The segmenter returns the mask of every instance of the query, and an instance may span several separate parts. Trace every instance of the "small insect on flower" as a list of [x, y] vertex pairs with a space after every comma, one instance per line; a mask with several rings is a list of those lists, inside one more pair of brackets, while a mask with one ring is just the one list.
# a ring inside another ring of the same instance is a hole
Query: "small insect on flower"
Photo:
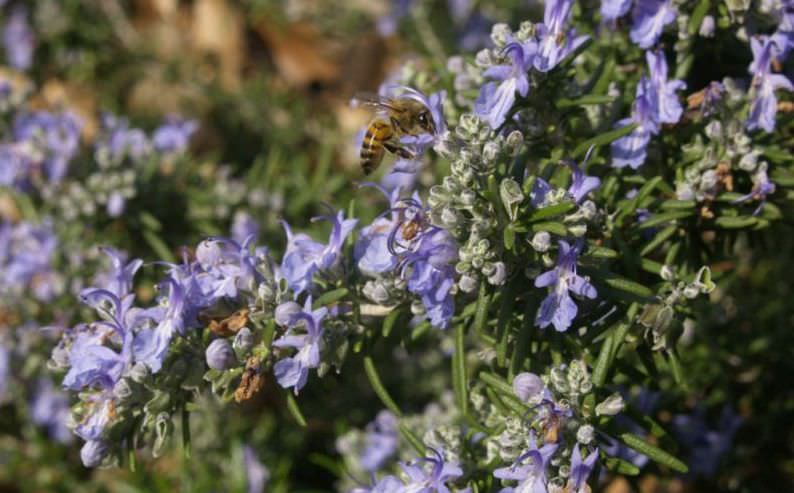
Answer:
[[360, 156], [362, 170], [368, 175], [378, 167], [387, 151], [404, 159], [415, 159], [415, 153], [400, 142], [401, 137], [436, 133], [436, 125], [431, 110], [416, 91], [407, 91], [397, 97], [390, 97], [366, 94], [357, 95], [354, 99], [354, 104], [373, 107], [376, 109], [376, 115], [369, 124], [361, 146]]

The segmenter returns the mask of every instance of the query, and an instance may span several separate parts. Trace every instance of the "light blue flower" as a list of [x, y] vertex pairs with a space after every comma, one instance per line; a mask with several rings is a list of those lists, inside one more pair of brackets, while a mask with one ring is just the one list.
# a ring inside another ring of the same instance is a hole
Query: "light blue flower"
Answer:
[[312, 299], [310, 295], [306, 300], [303, 310], [285, 318], [286, 322], [289, 323], [287, 332], [274, 342], [273, 346], [277, 348], [292, 348], [298, 351], [292, 356], [281, 359], [274, 366], [274, 373], [279, 384], [284, 388], [293, 388], [296, 395], [305, 385], [307, 381], [309, 370], [318, 367], [320, 363], [320, 353], [323, 346], [323, 329], [322, 322], [328, 313], [327, 308], [323, 307], [312, 311]]
[[546, 444], [539, 448], [537, 446], [534, 431], [530, 434], [528, 451], [523, 454], [509, 467], [498, 468], [493, 472], [494, 477], [504, 480], [513, 480], [518, 482], [517, 486], [504, 488], [499, 493], [547, 493], [547, 485], [546, 470], [551, 459], [558, 448], [559, 444]]
[[586, 41], [589, 36], [577, 36], [574, 28], [567, 29], [567, 25], [574, 0], [545, 0], [544, 23], [536, 25], [538, 40], [537, 52], [533, 60], [533, 66], [543, 73], [551, 70]]
[[671, 0], [637, 0], [634, 8], [632, 12], [632, 27], [630, 33], [631, 40], [642, 48], [647, 49], [651, 47], [657, 43], [665, 27], [674, 21], [677, 15], [677, 11]]
[[794, 90], [792, 83], [785, 75], [771, 73], [772, 60], [781, 56], [782, 52], [775, 39], [765, 36], [753, 37], [750, 42], [753, 53], [753, 60], [749, 68], [749, 72], [753, 76], [751, 92], [752, 100], [749, 116], [747, 122], [747, 129], [754, 130], [759, 128], [771, 133], [775, 127], [775, 119], [777, 111], [777, 99], [775, 91], [779, 89], [784, 89], [790, 91]]
[[597, 292], [590, 282], [577, 274], [577, 259], [581, 248], [579, 244], [572, 246], [564, 241], [559, 241], [559, 252], [555, 268], [542, 274], [535, 279], [535, 286], [540, 288], [547, 287], [552, 288], [547, 296], [543, 301], [536, 315], [536, 323], [541, 329], [553, 324], [557, 331], [564, 332], [569, 328], [578, 312], [578, 308], [569, 293], [588, 298], [593, 299], [597, 296]]
[[475, 113], [488, 123], [494, 129], [499, 128], [505, 121], [507, 115], [513, 106], [517, 92], [521, 97], [525, 97], [529, 94], [530, 85], [528, 73], [538, 52], [538, 43], [534, 40], [528, 40], [524, 42], [511, 41], [502, 49], [502, 54], [508, 59], [509, 63], [504, 65], [496, 65], [489, 68], [483, 73], [484, 77], [500, 82], [488, 82], [482, 87], [477, 101], [475, 105]]

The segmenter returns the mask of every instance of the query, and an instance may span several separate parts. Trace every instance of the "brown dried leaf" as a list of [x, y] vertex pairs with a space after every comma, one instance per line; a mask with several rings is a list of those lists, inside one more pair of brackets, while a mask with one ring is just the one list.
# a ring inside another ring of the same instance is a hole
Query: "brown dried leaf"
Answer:
[[265, 380], [261, 370], [261, 362], [257, 357], [253, 356], [247, 360], [245, 369], [240, 383], [234, 394], [234, 398], [237, 403], [241, 403], [250, 399], [264, 386]]
[[247, 324], [249, 311], [248, 309], [242, 309], [229, 316], [219, 321], [215, 320], [211, 320], [208, 327], [210, 331], [222, 337], [228, 337], [235, 334]]
[[340, 69], [333, 45], [328, 39], [323, 39], [313, 26], [303, 23], [294, 23], [281, 28], [263, 22], [254, 28], [270, 49], [276, 66], [283, 78], [292, 85], [305, 86], [315, 83], [330, 84], [339, 79]]

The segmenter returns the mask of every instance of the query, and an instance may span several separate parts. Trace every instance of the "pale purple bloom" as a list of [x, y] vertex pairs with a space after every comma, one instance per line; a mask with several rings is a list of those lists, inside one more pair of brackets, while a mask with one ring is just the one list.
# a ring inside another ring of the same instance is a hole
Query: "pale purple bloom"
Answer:
[[703, 37], [710, 38], [714, 36], [716, 24], [715, 18], [711, 15], [706, 15], [703, 19], [700, 26], [698, 31], [699, 35]]
[[273, 370], [279, 385], [285, 388], [293, 388], [296, 395], [305, 385], [307, 381], [309, 370], [318, 367], [320, 363], [320, 355], [323, 345], [323, 331], [322, 322], [328, 313], [327, 308], [323, 307], [312, 311], [312, 299], [309, 295], [302, 311], [286, 318], [289, 324], [287, 332], [274, 342], [273, 346], [279, 348], [293, 348], [298, 351], [292, 356], [281, 359], [274, 366]]
[[716, 472], [722, 457], [731, 450], [733, 439], [743, 421], [742, 417], [735, 414], [727, 405], [722, 410], [717, 428], [712, 428], [706, 424], [704, 408], [698, 407], [692, 414], [686, 415], [680, 414], [673, 417], [673, 430], [681, 444], [687, 449], [690, 455], [687, 462], [690, 468], [690, 473], [694, 476], [712, 477]]
[[11, 355], [9, 350], [4, 343], [2, 339], [0, 339], [0, 403], [4, 403], [9, 385], [9, 381], [11, 376], [10, 371], [10, 359]]
[[579, 244], [572, 246], [564, 241], [560, 241], [557, 262], [555, 268], [542, 274], [535, 279], [535, 286], [540, 288], [545, 287], [551, 287], [551, 291], [541, 304], [536, 317], [536, 325], [543, 328], [553, 324], [556, 330], [562, 332], [567, 331], [578, 312], [577, 305], [571, 297], [570, 293], [593, 299], [597, 296], [597, 292], [590, 282], [577, 274], [577, 259], [581, 248]]
[[111, 247], [103, 246], [99, 250], [108, 256], [110, 263], [110, 268], [96, 276], [95, 286], [106, 289], [120, 298], [124, 297], [132, 291], [134, 276], [143, 264], [143, 260], [135, 259], [127, 263], [126, 261], [127, 255]]
[[8, 19], [3, 29], [3, 41], [6, 53], [6, 58], [10, 66], [18, 70], [24, 71], [30, 68], [32, 64], [35, 47], [35, 34], [31, 28], [28, 21], [28, 13], [26, 8], [19, 6], [12, 10]]
[[[434, 457], [427, 457], [408, 463], [400, 463], [401, 467], [406, 477], [407, 481], [402, 491], [406, 493], [412, 492], [421, 493], [450, 493], [447, 483], [455, 480], [464, 474], [459, 465], [445, 462], [443, 457], [440, 453], [436, 452]], [[426, 467], [428, 464], [430, 468]]]
[[42, 111], [20, 115], [15, 119], [13, 127], [13, 135], [16, 142], [28, 142], [44, 153], [44, 161], [35, 164], [51, 183], [56, 183], [62, 180], [66, 174], [69, 163], [74, 157], [79, 149], [82, 124], [78, 118], [70, 113], [57, 114]]
[[243, 446], [243, 455], [247, 488], [247, 493], [264, 493], [266, 484], [270, 477], [270, 473], [266, 466], [259, 461], [253, 448], [247, 445]]
[[683, 110], [676, 92], [686, 88], [686, 84], [680, 80], [668, 80], [668, 66], [663, 51], [647, 51], [646, 58], [649, 69], [653, 97], [656, 97], [656, 109], [657, 113], [656, 118], [659, 123], [664, 123], [675, 124], [680, 120]]
[[675, 92], [685, 88], [685, 84], [679, 80], [667, 81], [668, 68], [663, 52], [656, 53], [648, 51], [646, 57], [650, 74], [641, 78], [637, 86], [636, 99], [631, 117], [618, 122], [616, 126], [620, 127], [632, 124], [637, 124], [636, 128], [629, 134], [611, 143], [612, 157], [612, 166], [620, 168], [627, 166], [636, 169], [644, 163], [647, 155], [647, 147], [651, 137], [660, 132], [662, 123], [676, 123], [680, 118], [683, 110]]
[[394, 476], [388, 475], [383, 477], [372, 486], [371, 487], [367, 486], [357, 487], [350, 491], [350, 493], [406, 493], [404, 483]]
[[368, 424], [365, 437], [365, 445], [360, 458], [361, 464], [365, 471], [373, 473], [380, 469], [388, 459], [395, 455], [398, 445], [398, 436], [397, 419], [391, 412], [384, 410], [379, 413], [374, 421]]
[[602, 0], [600, 10], [601, 15], [603, 20], [607, 22], [612, 22], [616, 20], [629, 12], [632, 4], [632, 0]]
[[109, 451], [108, 447], [104, 441], [98, 440], [90, 440], [85, 443], [81, 449], [80, 454], [82, 462], [85, 467], [95, 467], [99, 466], [104, 458], [108, 455]]
[[765, 36], [751, 38], [751, 46], [753, 53], [753, 60], [749, 68], [749, 72], [753, 76], [751, 93], [753, 98], [747, 123], [747, 129], [754, 130], [760, 128], [768, 132], [773, 132], [775, 125], [775, 119], [777, 111], [777, 100], [775, 90], [784, 89], [790, 91], [794, 90], [792, 83], [785, 75], [771, 73], [771, 66], [772, 60], [781, 56], [782, 51], [775, 39]]
[[67, 420], [70, 413], [70, 409], [67, 395], [53, 386], [52, 382], [47, 378], [38, 378], [35, 393], [32, 400], [30, 413], [31, 419], [35, 424], [45, 427], [50, 437], [57, 442], [65, 444], [71, 443], [73, 437], [70, 430], [67, 426]]
[[509, 60], [509, 64], [492, 66], [483, 73], [484, 76], [499, 82], [488, 82], [482, 88], [475, 106], [475, 113], [488, 123], [494, 129], [499, 128], [505, 121], [507, 116], [515, 101], [517, 92], [522, 98], [528, 95], [530, 87], [528, 72], [538, 51], [538, 43], [532, 39], [524, 42], [512, 41], [507, 44], [502, 51], [503, 55]]
[[172, 116], [167, 119], [165, 123], [155, 130], [152, 139], [154, 147], [157, 151], [165, 153], [182, 153], [187, 149], [192, 135], [198, 128], [198, 123], [193, 120], [187, 120]]
[[48, 221], [39, 226], [28, 222], [21, 222], [15, 225], [8, 223], [0, 223], [0, 294], [7, 297], [11, 294], [20, 295], [24, 289], [30, 289], [34, 297], [40, 301], [49, 301], [59, 292], [60, 279], [53, 266], [58, 246], [58, 239], [53, 230], [52, 226]]
[[[568, 190], [568, 192], [574, 199], [577, 204], [581, 202], [590, 192], [596, 189], [600, 186], [600, 179], [593, 176], [585, 175], [584, 173], [574, 161], [569, 160], [565, 162], [572, 169], [572, 180]], [[583, 165], [587, 162], [590, 152], [590, 150], [584, 160]]]
[[376, 27], [379, 34], [384, 37], [388, 37], [392, 36], [396, 33], [398, 25], [401, 19], [409, 14], [413, 0], [390, 0], [390, 10], [388, 14], [383, 16], [377, 20]]
[[512, 385], [515, 395], [523, 402], [527, 403], [537, 396], [542, 395], [546, 387], [541, 378], [533, 373], [523, 372], [514, 377]]
[[578, 444], [574, 444], [571, 459], [571, 471], [567, 487], [567, 490], [573, 493], [589, 493], [590, 489], [586, 482], [594, 467], [595, 463], [598, 458], [598, 448], [589, 454], [583, 461], [580, 453]]
[[776, 184], [769, 179], [766, 169], [761, 169], [753, 175], [754, 186], [751, 192], [733, 201], [734, 204], [748, 202], [746, 201], [755, 200], [759, 201], [759, 204], [752, 215], [757, 215], [761, 210], [768, 196], [776, 191]]
[[630, 33], [631, 40], [642, 48], [647, 49], [656, 44], [666, 26], [675, 20], [677, 13], [676, 9], [671, 0], [637, 0], [634, 8], [632, 12], [632, 27]]
[[248, 238], [251, 237], [255, 240], [259, 237], [260, 227], [258, 223], [248, 212], [239, 211], [235, 213], [231, 229], [231, 235], [233, 240], [238, 243], [241, 244], [245, 243]]
[[127, 120], [123, 118], [117, 117], [109, 113], [104, 113], [101, 118], [103, 130], [103, 134], [97, 142], [97, 153], [107, 153], [112, 163], [120, 163], [125, 157], [129, 157], [134, 161], [139, 161], [145, 156], [149, 149], [149, 142], [143, 130], [135, 128], [130, 128]]
[[545, 0], [544, 23], [536, 25], [538, 39], [537, 52], [533, 60], [534, 67], [541, 72], [546, 72], [551, 70], [586, 41], [589, 36], [576, 36], [576, 30], [566, 28], [573, 4], [573, 0]]
[[332, 231], [327, 244], [323, 244], [312, 239], [304, 233], [293, 234], [288, 224], [283, 222], [287, 237], [287, 247], [281, 265], [281, 273], [287, 281], [289, 287], [297, 295], [311, 288], [315, 272], [322, 271], [329, 271], [338, 265], [341, 259], [341, 253], [345, 240], [357, 223], [357, 219], [344, 219], [344, 212], [340, 211], [334, 216], [328, 216], [320, 218], [332, 221]]
[[558, 444], [546, 444], [539, 448], [537, 447], [535, 433], [531, 432], [528, 451], [523, 454], [509, 467], [498, 468], [493, 472], [494, 477], [504, 480], [513, 480], [519, 482], [516, 486], [501, 489], [501, 493], [547, 493], [547, 485], [546, 470], [550, 460], [558, 448]]
[[213, 369], [218, 370], [224, 370], [238, 366], [238, 362], [231, 345], [227, 339], [214, 339], [208, 346], [205, 352], [205, 358], [208, 366]]

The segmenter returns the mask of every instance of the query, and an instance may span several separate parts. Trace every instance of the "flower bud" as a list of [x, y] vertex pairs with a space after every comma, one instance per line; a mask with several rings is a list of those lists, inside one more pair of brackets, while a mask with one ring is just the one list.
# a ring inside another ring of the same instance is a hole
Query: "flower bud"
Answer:
[[703, 19], [700, 26], [699, 31], [699, 35], [703, 37], [710, 38], [714, 36], [715, 26], [715, 21], [714, 17], [710, 15], [706, 15]]
[[136, 362], [130, 370], [129, 377], [135, 382], [141, 384], [145, 383], [151, 375], [151, 372], [149, 368], [145, 363], [141, 362]]
[[524, 372], [515, 376], [512, 384], [513, 390], [517, 397], [523, 402], [530, 402], [531, 399], [535, 398], [541, 394], [545, 388], [545, 385], [540, 377], [532, 373]]
[[683, 294], [686, 298], [690, 299], [694, 299], [695, 298], [700, 294], [700, 289], [696, 286], [691, 284], [686, 286], [683, 290]]
[[495, 46], [500, 48], [506, 44], [508, 37], [512, 37], [512, 32], [508, 25], [504, 23], [497, 23], [492, 26], [491, 34], [491, 38]]
[[507, 136], [506, 141], [506, 146], [510, 149], [511, 153], [515, 155], [520, 149], [523, 143], [524, 139], [522, 132], [518, 130], [514, 130]]
[[507, 213], [511, 220], [515, 220], [517, 215], [519, 205], [524, 201], [524, 196], [520, 186], [516, 181], [511, 178], [504, 178], [500, 184], [500, 197]]
[[277, 306], [275, 310], [274, 319], [278, 325], [286, 327], [295, 323], [295, 316], [302, 311], [302, 309], [299, 304], [293, 301], [288, 301]]
[[233, 344], [233, 349], [238, 356], [243, 357], [247, 355], [253, 347], [255, 341], [252, 331], [248, 327], [244, 327], [239, 330], [234, 339]]
[[216, 339], [210, 343], [206, 350], [206, 362], [209, 367], [216, 370], [224, 370], [236, 366], [238, 362], [231, 345], [227, 339]]
[[660, 276], [663, 280], [668, 281], [673, 281], [675, 278], [675, 274], [672, 267], [666, 264], [661, 267], [660, 272]]
[[458, 281], [458, 285], [463, 292], [470, 293], [475, 292], [479, 285], [479, 281], [474, 277], [467, 274], [461, 276], [460, 280]]
[[547, 251], [550, 247], [551, 235], [546, 231], [540, 231], [535, 234], [532, 239], [530, 243], [532, 247], [535, 251], [543, 253]]
[[577, 442], [582, 444], [587, 445], [591, 443], [594, 437], [594, 430], [593, 426], [587, 424], [582, 426], [577, 430], [576, 435]]
[[622, 396], [618, 393], [614, 393], [596, 406], [595, 411], [597, 416], [608, 415], [613, 416], [621, 412], [624, 407], [624, 402]]
[[491, 163], [496, 160], [500, 152], [500, 146], [497, 142], [489, 141], [483, 146], [482, 157], [483, 161], [487, 163]]
[[173, 424], [169, 414], [165, 412], [161, 412], [157, 416], [154, 423], [155, 435], [155, 439], [152, 450], [152, 455], [156, 458], [160, 456], [164, 451], [166, 445], [173, 431]]
[[563, 394], [568, 394], [569, 390], [566, 368], [564, 367], [559, 367], [553, 368], [550, 374], [550, 378], [553, 385], [555, 389], [559, 392]]
[[81, 459], [84, 466], [91, 468], [99, 466], [107, 455], [109, 451], [107, 446], [104, 442], [96, 440], [90, 440], [85, 443], [81, 449], [80, 454]]
[[475, 56], [475, 63], [478, 67], [485, 68], [493, 65], [493, 61], [491, 57], [491, 53], [489, 49], [481, 49]]
[[490, 273], [487, 278], [489, 283], [492, 285], [497, 286], [504, 284], [506, 277], [506, 267], [503, 262], [499, 261], [491, 264], [493, 266]]

